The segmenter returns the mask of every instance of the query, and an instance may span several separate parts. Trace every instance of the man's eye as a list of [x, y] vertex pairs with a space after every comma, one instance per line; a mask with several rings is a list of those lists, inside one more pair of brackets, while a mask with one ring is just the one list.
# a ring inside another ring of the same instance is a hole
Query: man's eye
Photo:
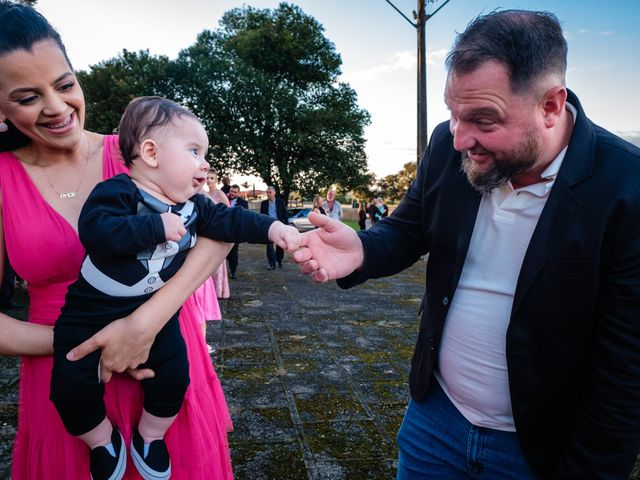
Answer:
[[487, 119], [476, 119], [475, 122], [479, 127], [488, 127], [492, 126], [495, 122], [493, 120]]

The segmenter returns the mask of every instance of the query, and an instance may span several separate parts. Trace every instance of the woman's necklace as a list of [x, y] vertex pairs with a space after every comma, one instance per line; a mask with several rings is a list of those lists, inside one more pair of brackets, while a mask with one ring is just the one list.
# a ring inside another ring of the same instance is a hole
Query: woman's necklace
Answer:
[[[87, 138], [86, 133], [84, 136], [87, 142], [87, 152], [85, 158], [82, 174], [79, 182], [75, 190], [67, 192], [62, 192], [57, 191], [47, 174], [45, 167], [40, 164], [38, 164], [42, 171], [52, 191], [57, 194], [60, 199], [68, 199], [76, 197], [84, 181], [86, 175], [88, 163], [90, 155], [90, 146], [88, 136]], [[37, 164], [34, 153], [32, 144], [29, 146], [30, 152], [30, 156], [33, 164]]]

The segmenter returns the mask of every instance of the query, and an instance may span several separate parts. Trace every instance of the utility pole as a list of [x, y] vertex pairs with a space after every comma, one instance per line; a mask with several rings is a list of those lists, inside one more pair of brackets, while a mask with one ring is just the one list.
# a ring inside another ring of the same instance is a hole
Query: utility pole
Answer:
[[388, 3], [417, 30], [417, 158], [416, 162], [418, 166], [427, 146], [427, 93], [426, 60], [426, 22], [431, 18], [443, 7], [451, 0], [446, 0], [431, 14], [426, 14], [426, 2], [433, 3], [437, 0], [417, 0], [417, 11], [413, 12], [415, 23], [406, 16], [389, 0], [384, 0]]
[[425, 35], [427, 16], [425, 6], [426, 0], [418, 0], [418, 11], [413, 13], [416, 20], [417, 36], [417, 157], [416, 162], [418, 167], [427, 145], [427, 98], [426, 55], [426, 35]]

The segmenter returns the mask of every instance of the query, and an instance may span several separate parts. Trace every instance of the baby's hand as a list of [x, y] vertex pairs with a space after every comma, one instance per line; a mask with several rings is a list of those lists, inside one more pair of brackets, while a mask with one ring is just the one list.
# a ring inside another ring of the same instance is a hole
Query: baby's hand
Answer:
[[286, 225], [276, 220], [269, 228], [268, 235], [269, 240], [288, 252], [292, 252], [298, 249], [300, 244], [300, 234], [294, 227]]
[[163, 223], [166, 239], [168, 241], [173, 241], [178, 242], [186, 233], [186, 229], [182, 221], [181, 217], [171, 212], [165, 212], [160, 215]]

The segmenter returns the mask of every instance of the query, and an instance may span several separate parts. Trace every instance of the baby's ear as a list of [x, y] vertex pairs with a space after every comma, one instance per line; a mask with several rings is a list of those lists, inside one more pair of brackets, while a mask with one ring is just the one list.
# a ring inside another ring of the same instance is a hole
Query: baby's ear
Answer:
[[149, 167], [156, 168], [158, 165], [158, 147], [155, 141], [151, 139], [144, 139], [140, 145], [140, 157]]

